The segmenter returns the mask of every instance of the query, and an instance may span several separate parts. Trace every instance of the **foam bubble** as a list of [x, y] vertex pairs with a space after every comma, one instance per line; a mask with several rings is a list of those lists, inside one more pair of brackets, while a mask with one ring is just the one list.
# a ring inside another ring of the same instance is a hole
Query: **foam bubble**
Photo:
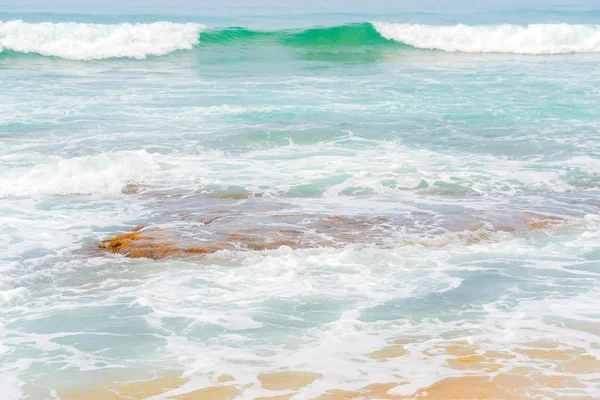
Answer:
[[199, 41], [199, 34], [205, 26], [195, 23], [182, 24], [167, 22], [159, 22], [147, 24], [136, 24], [124, 23], [112, 25], [73, 23], [29, 23], [18, 20], [5, 22], [0, 22], [0, 50], [5, 49], [23, 53], [35, 53], [47, 56], [53, 56], [75, 60], [88, 60], [124, 57], [139, 59], [143, 59], [149, 56], [161, 56], [177, 50], [190, 49]]
[[0, 306], [9, 306], [24, 302], [30, 297], [30, 293], [28, 289], [24, 287], [16, 288], [4, 291], [0, 291]]
[[14, 376], [9, 373], [0, 373], [0, 381], [2, 382], [3, 396], [8, 399], [19, 399], [23, 397], [23, 391], [21, 390], [22, 382], [20, 381]]
[[591, 53], [600, 52], [600, 30], [597, 25], [547, 24], [532, 24], [525, 26], [507, 24], [483, 26], [471, 26], [460, 24], [448, 26], [440, 26], [417, 24], [403, 24], [379, 22], [373, 22], [374, 26], [383, 37], [423, 49], [436, 49], [451, 52], [487, 53], [546, 54], [577, 53]]

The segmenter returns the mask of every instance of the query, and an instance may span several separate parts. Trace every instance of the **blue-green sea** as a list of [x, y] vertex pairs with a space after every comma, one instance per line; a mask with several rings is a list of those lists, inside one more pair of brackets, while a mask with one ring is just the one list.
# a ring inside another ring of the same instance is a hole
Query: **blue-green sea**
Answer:
[[[0, 389], [2, 399], [219, 399], [474, 398], [600, 398], [600, 7], [596, 1], [388, 2], [197, 1], [17, 2], [0, 0]], [[100, 242], [139, 228], [184, 240], [210, 244], [227, 229], [231, 242], [220, 251], [198, 257], [135, 258], [100, 250]], [[259, 249], [235, 242], [248, 231], [267, 243]], [[286, 235], [286, 242], [272, 242], [277, 235]]]

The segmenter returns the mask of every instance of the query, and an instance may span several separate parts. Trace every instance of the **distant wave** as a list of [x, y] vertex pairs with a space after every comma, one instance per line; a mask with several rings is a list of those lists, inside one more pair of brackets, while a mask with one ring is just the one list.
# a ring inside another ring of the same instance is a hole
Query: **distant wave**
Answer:
[[168, 22], [159, 22], [147, 24], [132, 24], [126, 23], [111, 25], [75, 23], [29, 23], [16, 20], [7, 22], [0, 22], [0, 51], [5, 49], [20, 53], [34, 53], [46, 56], [52, 56], [74, 60], [88, 60], [125, 57], [129, 58], [142, 59], [152, 55], [159, 56], [183, 49], [192, 49], [199, 39], [199, 33], [204, 29], [203, 25], [194, 23], [180, 24]]
[[505, 25], [491, 25], [469, 26], [460, 24], [449, 26], [438, 26], [415, 24], [403, 24], [379, 22], [373, 22], [375, 29], [385, 38], [413, 46], [417, 48], [441, 50], [449, 52], [484, 53], [507, 53], [541, 55], [545, 54], [588, 53], [600, 52], [600, 27], [596, 25], [546, 24], [533, 24], [525, 26], [504, 24]]
[[237, 27], [206, 30], [203, 24], [160, 22], [145, 24], [132, 24], [126, 23], [109, 25], [74, 23], [29, 23], [21, 21], [0, 22], [0, 51], [5, 50], [5, 55], [9, 53], [29, 53], [75, 60], [88, 60], [112, 58], [126, 58], [143, 59], [149, 56], [163, 56], [177, 50], [190, 50], [196, 47], [206, 49], [216, 46], [220, 49], [229, 46], [242, 45], [251, 48], [255, 46], [280, 46], [305, 49], [324, 49], [329, 52], [381, 48], [400, 48], [416, 50], [439, 50], [448, 52], [532, 54], [532, 55], [600, 52], [600, 27], [596, 25], [549, 24], [515, 25], [488, 25], [470, 26], [461, 24], [444, 26], [379, 22], [350, 24], [330, 27], [318, 27], [302, 30], [260, 31]]

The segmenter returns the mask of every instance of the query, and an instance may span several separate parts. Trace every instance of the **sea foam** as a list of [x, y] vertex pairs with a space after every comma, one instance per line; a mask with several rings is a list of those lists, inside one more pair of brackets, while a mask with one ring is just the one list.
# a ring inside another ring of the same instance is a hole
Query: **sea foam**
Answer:
[[0, 290], [0, 307], [6, 307], [21, 303], [25, 301], [30, 298], [30, 293], [28, 289], [24, 287], [20, 287], [12, 289], [3, 291], [4, 290]]
[[446, 26], [440, 26], [417, 24], [404, 24], [380, 22], [374, 22], [373, 25], [380, 34], [387, 39], [396, 41], [423, 49], [435, 49], [450, 52], [483, 53], [507, 53], [541, 55], [545, 54], [588, 53], [600, 52], [600, 28], [595, 25], [575, 25], [562, 23], [550, 24], [532, 24], [525, 26], [505, 24], [501, 25], [488, 25], [470, 26], [461, 24]]
[[177, 50], [190, 49], [199, 41], [199, 33], [204, 29], [203, 25], [195, 23], [187, 23], [183, 24], [167, 22], [158, 22], [147, 24], [136, 24], [124, 23], [111, 25], [76, 23], [29, 23], [18, 20], [0, 22], [0, 51], [4, 49], [22, 53], [34, 53], [46, 56], [52, 56], [75, 60], [87, 60], [125, 57], [129, 58], [142, 59], [148, 56], [161, 56]]

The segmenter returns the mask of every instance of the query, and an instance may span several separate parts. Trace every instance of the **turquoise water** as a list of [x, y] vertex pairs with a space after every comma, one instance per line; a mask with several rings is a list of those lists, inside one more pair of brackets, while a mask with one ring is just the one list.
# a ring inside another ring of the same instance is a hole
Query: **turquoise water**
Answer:
[[[294, 399], [315, 398], [331, 389], [356, 390], [373, 383], [406, 382], [389, 393], [409, 395], [447, 377], [482, 374], [493, 377], [498, 371], [452, 368], [448, 355], [430, 349], [461, 343], [514, 356], [500, 360], [501, 372], [573, 376], [579, 383], [539, 388], [530, 398], [551, 398], [562, 395], [599, 397], [600, 271], [600, 121], [600, 12], [591, 1], [565, 5], [492, 3], [462, 9], [450, 3], [421, 5], [340, 3], [295, 5], [269, 2], [210, 5], [116, 4], [110, 13], [89, 4], [51, 6], [33, 2], [25, 9], [10, 4], [0, 10], [0, 385], [7, 399], [71, 398], [64, 394], [118, 377], [175, 371], [189, 379], [189, 391], [217, 385], [220, 374], [232, 375], [237, 385], [251, 385], [238, 398], [286, 394], [261, 388], [258, 375], [287, 369], [319, 374], [323, 377], [295, 393]], [[264, 250], [224, 250], [202, 258], [153, 260], [101, 254], [96, 244], [142, 225], [205, 241], [212, 234], [201, 220], [224, 215], [223, 230], [284, 229], [315, 238], [317, 247]], [[579, 351], [595, 360], [595, 366], [574, 372], [555, 360], [542, 362], [519, 351], [542, 343]], [[340, 216], [352, 222], [353, 243], [338, 246], [309, 226], [314, 219]], [[407, 355], [381, 362], [367, 355], [408, 338]]]

